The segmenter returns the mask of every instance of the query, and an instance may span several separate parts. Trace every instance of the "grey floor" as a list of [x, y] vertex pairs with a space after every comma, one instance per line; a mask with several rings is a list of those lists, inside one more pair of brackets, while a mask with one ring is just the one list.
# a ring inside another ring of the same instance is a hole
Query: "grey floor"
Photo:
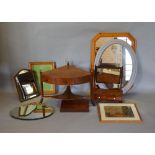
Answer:
[[26, 121], [15, 119], [9, 116], [9, 114], [10, 110], [19, 105], [20, 101], [19, 103], [16, 93], [7, 93], [1, 92], [0, 95], [0, 132], [5, 133], [11, 132], [16, 133], [20, 132], [21, 133], [29, 132], [34, 133], [44, 133], [49, 132], [47, 133], [55, 132], [53, 133], [69, 132], [73, 133], [79, 132], [88, 133], [92, 132], [93, 133], [101, 132], [99, 133], [116, 132], [124, 132], [122, 133], [130, 132], [134, 133], [143, 132], [155, 132], [155, 104], [154, 102], [155, 94], [147, 93], [136, 94], [136, 93], [125, 96], [126, 101], [131, 101], [135, 103], [136, 103], [140, 113], [143, 120], [143, 122], [141, 123], [111, 123], [103, 124], [99, 123], [98, 118], [96, 107], [90, 105], [90, 112], [86, 113], [61, 113], [59, 112], [60, 102], [62, 101], [49, 99], [46, 101], [48, 105], [51, 105], [55, 107], [56, 112], [51, 116], [47, 118], [39, 120], [31, 121]]

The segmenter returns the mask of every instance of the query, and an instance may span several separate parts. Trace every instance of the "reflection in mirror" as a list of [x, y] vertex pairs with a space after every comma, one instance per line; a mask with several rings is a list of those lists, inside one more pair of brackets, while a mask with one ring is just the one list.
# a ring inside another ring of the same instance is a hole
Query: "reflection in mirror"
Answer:
[[[96, 66], [103, 65], [114, 66], [118, 67], [122, 67], [123, 69], [122, 87], [123, 93], [126, 93], [132, 86], [135, 80], [136, 75], [137, 71], [137, 63], [135, 53], [132, 48], [129, 44], [121, 40], [117, 39], [114, 39], [110, 41], [105, 45], [101, 47], [100, 48], [97, 53], [95, 60], [95, 64]], [[111, 87], [116, 88], [118, 87], [114, 85]], [[108, 86], [106, 85], [106, 87], [110, 87]]]
[[[128, 49], [119, 44], [114, 44], [110, 45], [110, 46], [106, 48], [101, 57], [100, 61], [100, 65], [103, 64], [105, 64], [118, 67], [123, 67], [123, 79], [122, 84], [123, 86], [130, 80], [132, 72], [132, 68], [133, 68], [132, 64], [132, 60], [130, 55]], [[116, 85], [115, 86], [116, 88]]]
[[98, 51], [100, 47], [104, 45], [111, 40], [116, 39], [122, 40], [129, 44], [131, 46], [133, 46], [132, 41], [127, 37], [100, 37], [96, 42], [96, 54], [97, 52]]
[[24, 69], [22, 70], [17, 74], [21, 75], [19, 74], [23, 74], [29, 71]]
[[[130, 33], [126, 32], [99, 32], [101, 33], [97, 33], [92, 39], [91, 48], [91, 72], [94, 72], [94, 67], [95, 65], [106, 64], [108, 63], [108, 65], [121, 66], [123, 67], [123, 81], [122, 88], [124, 95], [132, 87], [136, 76], [137, 70], [137, 64], [135, 52], [136, 52], [136, 39]], [[111, 53], [111, 57], [106, 56], [106, 53]], [[93, 87], [95, 87], [95, 83], [94, 82]], [[105, 50], [108, 50], [106, 52], [105, 51]], [[108, 51], [109, 49], [109, 52], [107, 52]], [[105, 59], [103, 58], [106, 57]]]

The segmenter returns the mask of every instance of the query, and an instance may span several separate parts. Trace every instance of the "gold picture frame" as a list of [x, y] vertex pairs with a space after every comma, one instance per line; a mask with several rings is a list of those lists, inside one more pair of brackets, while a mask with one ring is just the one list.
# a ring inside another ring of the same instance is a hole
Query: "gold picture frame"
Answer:
[[103, 123], [120, 122], [128, 123], [129, 122], [138, 122], [136, 123], [142, 122], [142, 119], [135, 104], [133, 103], [98, 103], [97, 109], [98, 108], [99, 121]]
[[[50, 71], [56, 68], [56, 63], [51, 61], [47, 61], [49, 62], [29, 62], [29, 69], [30, 69], [34, 72], [37, 85], [40, 92], [41, 92], [40, 76], [40, 72]], [[51, 95], [56, 94], [56, 86], [54, 84], [44, 83], [43, 84], [44, 97], [47, 97]]]

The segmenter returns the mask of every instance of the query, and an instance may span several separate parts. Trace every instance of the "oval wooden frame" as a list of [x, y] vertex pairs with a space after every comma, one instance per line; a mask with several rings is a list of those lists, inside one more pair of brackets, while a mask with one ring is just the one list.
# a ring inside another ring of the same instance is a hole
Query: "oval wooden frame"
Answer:
[[95, 63], [94, 67], [99, 65], [100, 59], [105, 50], [106, 49], [113, 44], [119, 44], [128, 49], [129, 52], [132, 60], [133, 66], [134, 66], [132, 72], [131, 77], [128, 83], [122, 88], [123, 94], [127, 93], [133, 85], [136, 77], [137, 71], [137, 61], [135, 53], [133, 49], [129, 44], [122, 40], [118, 39], [113, 39], [106, 43], [106, 45], [101, 46], [97, 53], [96, 57], [95, 58]]

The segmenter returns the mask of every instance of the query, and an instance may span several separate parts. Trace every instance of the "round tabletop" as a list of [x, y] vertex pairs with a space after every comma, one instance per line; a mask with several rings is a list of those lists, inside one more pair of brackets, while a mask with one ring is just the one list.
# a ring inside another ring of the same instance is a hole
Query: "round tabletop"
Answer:
[[51, 71], [43, 72], [41, 73], [41, 77], [42, 81], [47, 82], [52, 84], [61, 85], [69, 85], [80, 84], [90, 82], [92, 76], [90, 72], [74, 67], [74, 66], [67, 65], [53, 70]]

